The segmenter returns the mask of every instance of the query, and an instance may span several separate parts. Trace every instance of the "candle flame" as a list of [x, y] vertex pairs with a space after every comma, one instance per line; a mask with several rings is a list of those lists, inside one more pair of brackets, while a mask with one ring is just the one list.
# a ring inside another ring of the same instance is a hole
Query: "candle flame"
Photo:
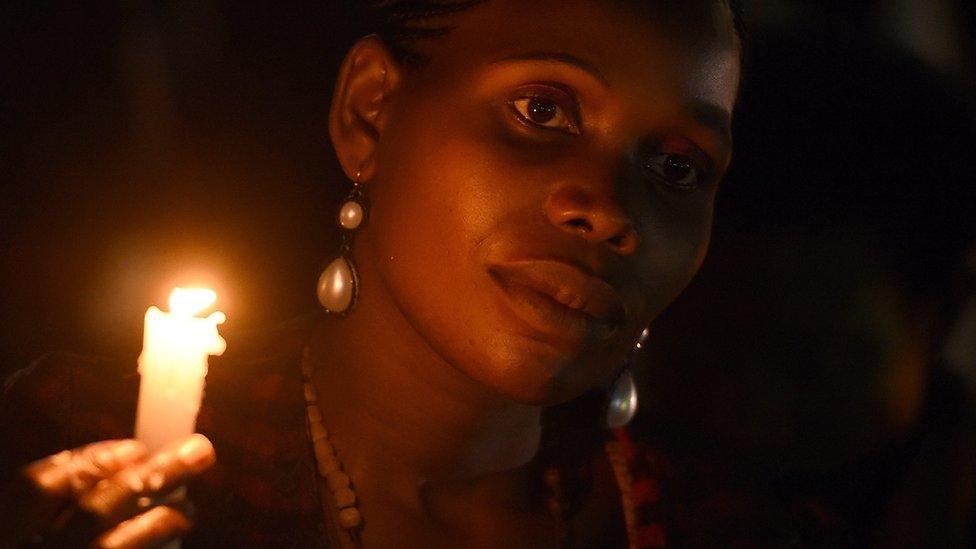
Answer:
[[213, 290], [205, 288], [182, 288], [178, 287], [173, 289], [169, 297], [169, 302], [170, 312], [175, 315], [183, 317], [190, 317], [202, 311], [216, 302], [216, 294]]

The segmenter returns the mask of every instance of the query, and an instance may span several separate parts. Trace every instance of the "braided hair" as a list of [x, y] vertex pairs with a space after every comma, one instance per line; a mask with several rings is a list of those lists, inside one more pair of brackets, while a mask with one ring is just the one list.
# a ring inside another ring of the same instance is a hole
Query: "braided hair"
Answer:
[[369, 0], [370, 18], [374, 28], [372, 30], [384, 43], [397, 60], [409, 66], [421, 65], [427, 58], [411, 47], [412, 43], [418, 40], [435, 38], [445, 35], [450, 31], [450, 27], [438, 26], [432, 22], [438, 18], [462, 11], [483, 3], [487, 0], [432, 0], [428, 1], [400, 0]]
[[[450, 32], [450, 27], [436, 24], [436, 19], [472, 8], [488, 0], [367, 0], [366, 4], [369, 11], [370, 31], [380, 38], [398, 61], [408, 66], [422, 65], [426, 60], [426, 56], [414, 49], [412, 44], [418, 40], [438, 38]], [[739, 0], [723, 0], [732, 12], [734, 27], [741, 41], [745, 36], [745, 27]]]

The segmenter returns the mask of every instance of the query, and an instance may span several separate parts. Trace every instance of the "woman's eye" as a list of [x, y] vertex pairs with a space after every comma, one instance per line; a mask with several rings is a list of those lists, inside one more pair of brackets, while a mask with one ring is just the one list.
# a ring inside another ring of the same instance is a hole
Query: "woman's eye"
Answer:
[[518, 116], [529, 123], [549, 129], [558, 130], [574, 134], [578, 134], [578, 129], [566, 113], [565, 109], [556, 102], [542, 97], [523, 97], [513, 101], [512, 104]]
[[694, 190], [699, 184], [700, 173], [695, 163], [691, 158], [678, 154], [658, 154], [647, 158], [642, 164], [643, 169], [668, 185], [679, 190], [686, 191]]

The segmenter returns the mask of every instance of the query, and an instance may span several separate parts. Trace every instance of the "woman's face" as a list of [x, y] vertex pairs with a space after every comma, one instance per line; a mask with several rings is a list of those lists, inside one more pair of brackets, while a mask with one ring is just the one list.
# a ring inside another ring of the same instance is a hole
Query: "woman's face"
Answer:
[[666, 6], [637, 8], [602, 0], [494, 0], [435, 23], [453, 25], [451, 33], [418, 46], [431, 60], [419, 69], [404, 69], [383, 99], [369, 175], [370, 220], [357, 237], [354, 253], [362, 281], [362, 296], [378, 291], [434, 353], [475, 381], [520, 403], [551, 404], [565, 401], [606, 380], [645, 327], [681, 291], [700, 265], [709, 239], [714, 193], [730, 158], [729, 123], [738, 81], [738, 53], [730, 16], [719, 1], [660, 3]]

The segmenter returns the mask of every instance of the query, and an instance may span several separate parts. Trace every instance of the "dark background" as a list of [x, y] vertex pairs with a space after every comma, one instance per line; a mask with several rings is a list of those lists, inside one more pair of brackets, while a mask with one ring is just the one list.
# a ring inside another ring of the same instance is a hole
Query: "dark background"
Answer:
[[0, 205], [0, 351], [6, 371], [49, 349], [136, 354], [140, 346], [142, 315], [149, 304], [163, 304], [171, 286], [202, 281], [215, 287], [230, 330], [286, 318], [314, 305], [314, 285], [319, 264], [333, 249], [332, 218], [339, 180], [326, 130], [333, 71], [358, 30], [335, 2], [245, 3], [214, 1], [156, 2], [102, 2], [85, 3], [7, 2], [2, 12], [4, 75], [2, 85], [3, 166]]

